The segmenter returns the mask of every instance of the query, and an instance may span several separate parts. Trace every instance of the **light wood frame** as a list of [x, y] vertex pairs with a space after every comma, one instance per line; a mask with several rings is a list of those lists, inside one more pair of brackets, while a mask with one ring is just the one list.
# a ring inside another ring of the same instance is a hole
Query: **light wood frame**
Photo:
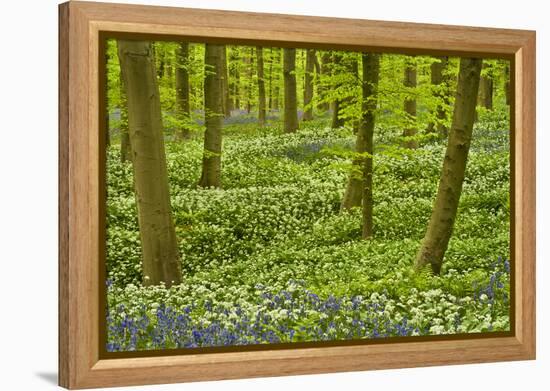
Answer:
[[[535, 357], [535, 32], [531, 31], [282, 15], [70, 1], [59, 6], [59, 296], [59, 384], [70, 389], [100, 387], [334, 372], [531, 359]], [[514, 65], [512, 74], [515, 108], [512, 113], [514, 146], [512, 180], [514, 225], [511, 233], [514, 277], [511, 287], [515, 303], [513, 336], [504, 337], [292, 349], [113, 359], [99, 359], [98, 344], [99, 299], [98, 290], [100, 285], [98, 257], [100, 247], [98, 230], [100, 199], [98, 190], [100, 174], [98, 131], [98, 43], [100, 31], [125, 32], [217, 40], [230, 40], [252, 44], [269, 42], [273, 46], [329, 47], [409, 53], [508, 56]]]

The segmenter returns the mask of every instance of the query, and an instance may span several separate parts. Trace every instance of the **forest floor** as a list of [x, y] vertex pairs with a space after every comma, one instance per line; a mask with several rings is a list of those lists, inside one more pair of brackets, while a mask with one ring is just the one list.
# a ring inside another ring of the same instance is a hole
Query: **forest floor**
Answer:
[[509, 132], [490, 122], [476, 123], [457, 220], [440, 276], [413, 272], [413, 262], [431, 214], [445, 150], [445, 142], [427, 142], [414, 151], [395, 148], [400, 130], [376, 128], [374, 171], [374, 238], [361, 240], [361, 210], [340, 213], [340, 204], [349, 173], [349, 154], [356, 142], [351, 129], [330, 129], [323, 119], [300, 124], [302, 128], [295, 134], [283, 134], [279, 124], [260, 129], [245, 119], [225, 125], [222, 164], [223, 189], [197, 189], [204, 141], [199, 137], [183, 142], [167, 141], [166, 146], [172, 206], [183, 266], [183, 284], [169, 288], [142, 286], [139, 234], [130, 163], [121, 163], [116, 142], [108, 149], [107, 255], [108, 351], [374, 338], [397, 336], [448, 334], [509, 330], [510, 231], [509, 188]]

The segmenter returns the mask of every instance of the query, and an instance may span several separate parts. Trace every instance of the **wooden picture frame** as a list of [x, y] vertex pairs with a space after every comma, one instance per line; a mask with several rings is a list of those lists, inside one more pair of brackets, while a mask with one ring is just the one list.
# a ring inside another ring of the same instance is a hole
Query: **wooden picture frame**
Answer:
[[[59, 385], [70, 389], [302, 374], [535, 359], [535, 33], [531, 31], [283, 15], [70, 1], [59, 6]], [[139, 35], [155, 34], [175, 40], [198, 38], [215, 42], [269, 43], [279, 46], [298, 45], [302, 47], [335, 48], [420, 54], [487, 55], [510, 59], [512, 63], [513, 108], [511, 119], [514, 130], [511, 154], [513, 161], [512, 181], [514, 222], [511, 234], [513, 257], [511, 282], [514, 328], [508, 336], [465, 339], [420, 340], [390, 343], [180, 355], [106, 359], [100, 358], [98, 325], [103, 314], [100, 310], [100, 275], [99, 254], [101, 247], [99, 229], [101, 209], [100, 195], [99, 100], [99, 42], [101, 31]]]

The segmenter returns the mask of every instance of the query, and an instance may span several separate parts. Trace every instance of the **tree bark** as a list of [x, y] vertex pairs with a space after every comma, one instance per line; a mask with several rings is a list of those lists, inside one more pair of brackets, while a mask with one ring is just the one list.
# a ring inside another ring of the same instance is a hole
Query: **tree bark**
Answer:
[[[417, 74], [416, 63], [414, 62], [414, 58], [407, 58], [404, 73], [404, 85], [408, 91], [408, 95], [404, 101], [404, 112], [406, 113], [408, 125], [404, 128], [403, 137], [413, 137], [417, 135], [416, 122], [416, 97], [410, 95], [414, 95], [417, 84]], [[406, 140], [403, 144], [404, 147], [414, 149], [418, 147], [418, 144], [416, 140]]]
[[258, 88], [258, 116], [259, 126], [264, 127], [266, 123], [266, 95], [265, 90], [264, 69], [263, 50], [261, 46], [256, 47], [257, 66]]
[[169, 187], [164, 143], [159, 91], [152, 53], [151, 42], [118, 40], [118, 52], [128, 103], [129, 134], [133, 155], [134, 184], [136, 196], [142, 253], [144, 285], [156, 285], [164, 282], [167, 286], [182, 283], [181, 264], [171, 211]]
[[447, 138], [448, 133], [448, 129], [445, 123], [447, 118], [445, 107], [450, 103], [449, 94], [449, 81], [446, 72], [448, 64], [448, 57], [442, 56], [444, 57], [436, 57], [438, 61], [431, 64], [431, 84], [435, 87], [434, 95], [438, 102], [434, 113], [436, 118], [428, 124], [427, 133], [437, 133], [441, 139]]
[[[279, 111], [280, 107], [280, 86], [281, 82], [279, 73], [275, 72], [273, 76], [273, 97], [271, 109]], [[272, 59], [272, 63], [277, 63], [277, 69], [280, 69], [281, 61], [281, 57], [280, 53], [281, 49], [276, 48], [274, 52], [274, 56]]]
[[482, 66], [486, 74], [480, 78], [480, 82], [479, 95], [478, 101], [479, 105], [489, 110], [493, 110], [493, 80], [490, 74], [490, 66], [486, 63]]
[[284, 82], [284, 129], [286, 133], [291, 133], [296, 132], [299, 127], [298, 123], [297, 106], [297, 91], [295, 70], [296, 56], [296, 49], [292, 48], [284, 48], [283, 68]]
[[510, 105], [511, 101], [510, 82], [510, 62], [507, 62], [506, 66], [505, 67], [505, 80], [504, 84], [505, 96], [506, 105]]
[[304, 91], [304, 108], [303, 121], [313, 120], [313, 108], [311, 104], [313, 98], [314, 90], [313, 81], [315, 65], [316, 58], [316, 54], [314, 49], [307, 49], [306, 60], [305, 72]]
[[435, 275], [440, 273], [443, 259], [451, 237], [459, 203], [466, 167], [468, 154], [472, 136], [472, 130], [475, 117], [476, 101], [480, 80], [480, 73], [482, 65], [482, 59], [462, 58], [460, 62], [460, 68], [452, 123], [437, 194], [434, 206], [424, 239], [416, 257], [416, 269], [419, 270], [429, 263]]
[[[330, 76], [331, 72], [331, 65], [330, 67], [331, 59], [331, 55], [329, 51], [323, 51], [320, 57], [321, 58], [320, 65], [320, 71], [319, 73], [321, 82], [318, 87], [318, 95], [322, 98], [324, 97], [326, 89], [324, 83], [326, 83], [326, 78]], [[330, 108], [330, 103], [325, 101], [318, 105], [319, 110], [324, 111], [328, 111]]]
[[205, 124], [206, 128], [204, 140], [204, 148], [202, 164], [202, 172], [199, 184], [200, 187], [221, 187], [221, 164], [222, 142], [223, 113], [222, 78], [223, 67], [222, 63], [223, 57], [224, 45], [207, 44], [205, 46], [205, 66], [204, 95]]
[[190, 139], [190, 130], [186, 123], [190, 117], [190, 102], [189, 79], [189, 43], [180, 43], [176, 51], [176, 115], [178, 120], [182, 123], [180, 131], [176, 135], [179, 140]]
[[[363, 54], [362, 59], [363, 76], [362, 91], [362, 111], [360, 123], [357, 132], [355, 152], [363, 155], [366, 153], [372, 155], [373, 147], [374, 117], [377, 101], [376, 93], [378, 84], [379, 74], [379, 55], [375, 54]], [[367, 202], [364, 206], [364, 213], [370, 211], [367, 215], [366, 220], [372, 220], [372, 159], [362, 156], [353, 159], [352, 163], [352, 167], [344, 195], [341, 205], [341, 211], [361, 206], [364, 194], [367, 193]], [[366, 233], [369, 237], [372, 233], [372, 221], [366, 225]]]
[[[332, 111], [331, 128], [335, 129], [344, 126], [344, 119], [340, 117], [340, 109], [341, 103], [340, 99], [336, 98], [332, 103]], [[332, 63], [333, 67], [332, 72], [333, 76], [336, 73], [341, 71], [339, 68], [341, 64], [342, 60], [342, 54], [334, 51], [332, 58]], [[341, 86], [338, 84], [332, 87], [337, 89]]]
[[373, 167], [375, 113], [377, 108], [378, 100], [378, 88], [380, 68], [380, 56], [377, 54], [368, 54], [364, 53], [362, 56], [363, 80], [362, 91], [362, 117], [361, 126], [358, 135], [362, 134], [365, 139], [365, 151], [369, 156], [364, 159], [363, 166], [363, 192], [362, 215], [363, 219], [362, 236], [365, 239], [372, 237], [373, 233]]

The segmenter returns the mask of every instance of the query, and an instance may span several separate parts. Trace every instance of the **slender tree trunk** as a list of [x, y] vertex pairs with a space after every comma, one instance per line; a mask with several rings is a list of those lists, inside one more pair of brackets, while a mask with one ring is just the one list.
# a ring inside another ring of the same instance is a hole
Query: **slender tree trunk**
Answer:
[[165, 153], [159, 91], [150, 42], [118, 40], [118, 52], [128, 103], [128, 113], [130, 140], [133, 153], [134, 186], [136, 195], [142, 252], [144, 285], [156, 285], [164, 282], [167, 286], [182, 283], [181, 264], [171, 211], [169, 187]]
[[[331, 61], [331, 55], [329, 51], [323, 51], [321, 55], [320, 71], [319, 76], [320, 74], [320, 83], [318, 87], [318, 97], [319, 95], [322, 99], [326, 93], [325, 83], [327, 78], [331, 75], [331, 69], [330, 65]], [[318, 105], [319, 110], [323, 111], [327, 111], [331, 108], [329, 102], [325, 101]]]
[[[336, 98], [332, 103], [332, 113], [331, 128], [335, 129], [344, 126], [344, 119], [340, 117], [341, 103], [340, 99]], [[333, 75], [341, 71], [340, 67], [342, 60], [342, 54], [334, 51], [332, 58], [332, 63], [333, 67], [332, 72]], [[341, 86], [338, 84], [332, 87], [336, 88], [334, 89], [339, 89]]]
[[[409, 123], [404, 130], [403, 135], [405, 137], [413, 137], [417, 135], [416, 120], [416, 98], [414, 95], [417, 84], [417, 76], [416, 63], [414, 62], [414, 58], [408, 58], [406, 61], [404, 73], [404, 85], [407, 89], [409, 94], [404, 101], [404, 110], [407, 116], [407, 122]], [[403, 143], [404, 147], [413, 149], [418, 147], [418, 144], [416, 140], [407, 140]]]
[[266, 122], [266, 95], [265, 90], [264, 69], [263, 50], [261, 46], [256, 47], [257, 66], [258, 88], [258, 116], [259, 126], [264, 127]]
[[489, 110], [493, 110], [493, 80], [491, 76], [488, 71], [490, 70], [490, 66], [486, 63], [482, 66], [486, 72], [486, 75], [480, 77], [480, 84], [478, 101], [479, 105]]
[[273, 107], [272, 95], [273, 91], [273, 48], [270, 48], [269, 55], [268, 79], [267, 101], [267, 110], [270, 111]]
[[284, 84], [284, 129], [286, 133], [291, 133], [296, 132], [299, 127], [298, 123], [297, 106], [297, 93], [295, 69], [296, 57], [296, 49], [290, 48], [284, 48], [284, 62], [283, 66]]
[[[280, 87], [280, 75], [275, 71], [274, 75], [273, 98], [272, 109], [278, 111], [280, 108], [280, 94], [281, 96]], [[277, 64], [279, 69], [281, 62], [281, 57], [280, 53], [281, 49], [276, 48], [274, 53], [273, 62]]]
[[176, 135], [178, 139], [182, 140], [190, 138], [190, 130], [187, 124], [190, 117], [190, 102], [189, 79], [189, 73], [188, 69], [189, 65], [189, 44], [181, 42], [178, 47], [176, 53], [176, 115], [181, 124], [181, 129]]
[[254, 52], [254, 48], [251, 47], [249, 54], [245, 57], [246, 71], [246, 83], [245, 88], [246, 108], [247, 114], [250, 114], [252, 107], [252, 80], [254, 72], [254, 66], [253, 62]]
[[307, 49], [306, 60], [305, 72], [304, 91], [304, 114], [302, 119], [305, 121], [312, 120], [313, 118], [313, 110], [312, 103], [314, 91], [313, 80], [314, 74], [314, 70], [316, 58], [316, 54], [314, 49]]
[[449, 81], [446, 74], [448, 63], [448, 57], [436, 57], [438, 61], [431, 64], [431, 83], [434, 87], [434, 95], [438, 102], [434, 113], [436, 118], [428, 124], [427, 133], [437, 133], [441, 139], [445, 139], [448, 134], [448, 129], [446, 125], [447, 116], [445, 108], [450, 103], [449, 94]]
[[372, 237], [373, 233], [373, 166], [375, 113], [377, 108], [378, 98], [378, 88], [380, 68], [380, 56], [377, 54], [366, 54], [365, 52], [362, 56], [363, 77], [362, 94], [362, 116], [361, 127], [357, 135], [362, 134], [366, 140], [365, 145], [365, 151], [368, 155], [363, 162], [363, 201], [362, 205], [363, 219], [362, 236], [364, 239]]
[[204, 151], [202, 165], [202, 172], [199, 184], [200, 187], [221, 187], [221, 164], [222, 142], [223, 111], [222, 80], [223, 65], [222, 64], [224, 45], [206, 44], [205, 46], [205, 66], [206, 74], [204, 82], [204, 100], [205, 122], [206, 128], [204, 142]]
[[480, 80], [480, 73], [482, 65], [482, 59], [462, 58], [460, 62], [460, 68], [452, 123], [437, 194], [434, 206], [424, 239], [416, 257], [416, 269], [418, 270], [430, 263], [434, 274], [440, 274], [443, 259], [451, 237], [456, 216], [464, 179], [468, 154], [472, 136], [472, 130], [475, 116], [476, 102]]
[[239, 65], [241, 59], [240, 58], [236, 48], [235, 52], [236, 52], [234, 68], [234, 107], [239, 110], [241, 109], [241, 101], [240, 97], [241, 91], [241, 85]]
[[[341, 205], [341, 210], [348, 210], [354, 207], [361, 207], [365, 190], [365, 180], [367, 180], [369, 189], [372, 187], [372, 159], [366, 157], [365, 153], [372, 155], [372, 151], [374, 122], [374, 113], [377, 102], [376, 93], [379, 75], [379, 55], [375, 54], [363, 54], [362, 59], [363, 76], [362, 87], [362, 112], [356, 133], [357, 134], [355, 152], [362, 155], [354, 158], [352, 164], [350, 175]], [[364, 205], [366, 211], [370, 210], [370, 215], [372, 215], [372, 190], [368, 195], [371, 202]], [[372, 223], [368, 223], [366, 232], [370, 235], [372, 232]], [[356, 60], [351, 68], [355, 71], [355, 65], [359, 66]]]
[[223, 104], [223, 111], [225, 118], [229, 118], [231, 115], [231, 103], [229, 87], [229, 78], [227, 60], [227, 51], [225, 45], [222, 52], [221, 67], [222, 94]]

